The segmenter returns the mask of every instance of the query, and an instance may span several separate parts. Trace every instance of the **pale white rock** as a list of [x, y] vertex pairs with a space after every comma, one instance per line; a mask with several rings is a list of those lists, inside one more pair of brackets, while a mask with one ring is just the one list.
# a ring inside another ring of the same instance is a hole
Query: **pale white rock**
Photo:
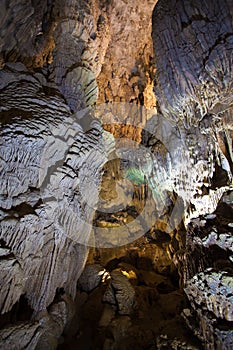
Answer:
[[198, 305], [202, 304], [204, 308], [214, 313], [216, 317], [229, 321], [233, 321], [233, 299], [232, 295], [233, 287], [233, 277], [229, 275], [225, 272], [220, 272], [206, 271], [198, 274], [192, 279], [188, 281], [185, 290], [185, 292], [194, 308], [198, 308]]

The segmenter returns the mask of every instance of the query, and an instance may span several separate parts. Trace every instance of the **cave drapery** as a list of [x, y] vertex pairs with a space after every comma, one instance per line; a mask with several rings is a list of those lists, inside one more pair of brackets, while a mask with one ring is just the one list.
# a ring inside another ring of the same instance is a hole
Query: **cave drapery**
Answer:
[[[93, 223], [100, 193], [104, 167], [113, 153], [119, 158], [125, 158], [132, 166], [126, 169], [124, 182], [130, 180], [138, 186], [146, 180], [152, 200], [156, 203], [157, 215], [150, 211], [151, 202], [148, 201], [143, 220], [153, 217], [154, 231], [167, 237], [168, 253], [174, 267], [178, 270], [180, 287], [185, 291], [189, 304], [182, 312], [188, 326], [206, 349], [232, 349], [233, 345], [233, 279], [232, 275], [233, 225], [232, 175], [233, 171], [232, 139], [233, 135], [232, 88], [233, 7], [232, 0], [158, 0], [138, 1], [62, 0], [24, 1], [2, 0], [0, 15], [0, 92], [1, 96], [0, 183], [0, 262], [1, 266], [0, 287], [0, 304], [3, 326], [0, 332], [0, 349], [56, 349], [61, 335], [74, 316], [74, 301], [77, 291], [77, 283], [86, 263], [90, 242], [93, 237]], [[8, 316], [23, 297], [31, 311], [26, 320], [8, 322]], [[134, 141], [135, 148], [121, 149], [117, 142], [121, 139]], [[137, 238], [132, 222], [124, 232], [120, 228], [122, 236]], [[119, 283], [119, 275], [115, 273], [112, 284]], [[132, 298], [134, 294], [133, 287], [126, 287]], [[151, 228], [149, 223], [142, 231], [146, 233]], [[112, 188], [107, 184], [105, 192]], [[115, 240], [110, 236], [111, 245]]]

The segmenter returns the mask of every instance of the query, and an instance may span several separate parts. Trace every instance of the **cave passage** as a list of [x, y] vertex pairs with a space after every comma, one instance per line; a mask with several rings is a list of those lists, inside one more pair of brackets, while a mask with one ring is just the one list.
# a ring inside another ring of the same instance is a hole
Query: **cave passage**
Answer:
[[0, 5], [0, 326], [0, 350], [54, 350], [58, 349], [123, 350], [133, 347], [139, 350], [233, 350], [233, 342], [233, 81], [233, 11], [232, 0], [35, 0], [1, 0]]
[[[152, 187], [148, 185], [148, 179], [145, 175], [150, 167], [147, 162], [145, 167], [145, 149], [141, 152], [139, 143], [133, 145], [133, 154], [128, 142], [129, 130], [124, 135], [125, 129], [118, 126], [112, 131], [116, 142], [102, 170], [102, 179], [99, 200], [93, 223], [93, 232], [94, 236], [93, 245], [90, 249], [86, 265], [78, 283], [75, 307], [75, 315], [70, 325], [61, 338], [58, 349], [128, 349], [132, 347], [139, 350], [161, 348], [170, 341], [171, 346], [182, 346], [188, 349], [201, 349], [201, 345], [198, 339], [191, 333], [182, 316], [183, 309], [188, 308], [188, 301], [183, 291], [183, 280], [182, 271], [177, 270], [181, 267], [174, 264], [173, 258], [184, 242], [186, 233], [182, 222], [173, 230], [168, 230], [170, 216], [177, 199], [172, 193], [161, 193], [161, 188], [154, 192]], [[158, 173], [162, 172], [167, 152], [165, 146], [153, 135], [154, 143], [147, 134], [147, 142], [150, 146], [151, 153], [156, 159]], [[153, 216], [153, 225], [147, 220], [148, 216]], [[148, 211], [145, 216], [140, 215], [146, 207]], [[136, 134], [132, 125], [130, 137]], [[132, 222], [132, 226], [127, 225]]]

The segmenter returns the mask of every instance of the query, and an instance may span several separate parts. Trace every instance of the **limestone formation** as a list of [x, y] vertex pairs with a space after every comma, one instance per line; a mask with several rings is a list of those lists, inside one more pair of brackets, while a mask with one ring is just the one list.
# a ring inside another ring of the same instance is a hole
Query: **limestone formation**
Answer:
[[133, 288], [127, 278], [121, 271], [114, 271], [110, 274], [111, 278], [111, 282], [108, 287], [104, 296], [103, 301], [111, 304], [114, 305], [117, 311], [120, 315], [128, 315], [132, 313], [134, 309], [135, 296], [135, 292]]
[[[207, 2], [195, 1], [191, 3], [182, 0], [174, 1], [159, 1], [153, 12], [153, 38], [156, 69], [155, 91], [161, 112], [171, 120], [175, 120], [178, 125], [185, 125], [179, 130], [186, 130], [185, 142], [190, 158], [189, 164], [182, 160], [182, 165], [186, 164], [185, 177], [178, 182], [178, 192], [183, 199], [188, 194], [191, 204], [187, 218], [190, 222], [186, 236], [186, 246], [184, 251], [176, 254], [178, 262], [183, 270], [183, 275], [186, 286], [185, 291], [192, 304], [191, 317], [185, 317], [193, 332], [197, 334], [204, 344], [206, 349], [230, 349], [232, 345], [232, 334], [229, 322], [231, 306], [232, 284], [232, 264], [230, 258], [232, 233], [228, 225], [231, 218], [224, 216], [229, 215], [231, 202], [219, 211], [219, 201], [226, 191], [232, 190], [232, 73], [232, 7], [230, 1], [214, 2]], [[209, 219], [207, 213], [215, 213]], [[192, 198], [192, 190], [197, 191]]]
[[[77, 281], [85, 264], [88, 248], [83, 244], [88, 242], [91, 230], [91, 224], [94, 213], [94, 207], [98, 197], [101, 169], [106, 159], [103, 143], [101, 144], [101, 133], [99, 124], [93, 121], [88, 130], [84, 132], [77, 118], [71, 115], [69, 106], [65, 103], [58, 90], [49, 87], [44, 76], [29, 70], [22, 64], [9, 63], [1, 71], [1, 170], [0, 180], [1, 186], [1, 228], [0, 232], [1, 244], [1, 291], [0, 306], [2, 314], [10, 311], [21, 295], [25, 295], [36, 316], [53, 302], [57, 290], [63, 289], [66, 294], [75, 297]], [[13, 326], [10, 341], [15, 344], [22, 331], [28, 333], [25, 341], [32, 349], [36, 344], [37, 338], [36, 334], [38, 326], [23, 326], [18, 329]], [[66, 320], [61, 326], [57, 334], [50, 335], [56, 343], [65, 326]], [[2, 347], [12, 347], [6, 338], [3, 332]], [[92, 169], [93, 175], [86, 178], [85, 169]], [[30, 331], [34, 336], [31, 344]], [[96, 168], [92, 166], [96, 157]], [[84, 203], [88, 203], [88, 207], [84, 208]]]
[[89, 264], [90, 265], [86, 265], [79, 279], [78, 284], [78, 285], [80, 289], [85, 291], [86, 292], [90, 292], [99, 285], [102, 280], [104, 280], [106, 272], [106, 270], [101, 266], [97, 264], [93, 265]]
[[[182, 340], [173, 333], [184, 328], [180, 315], [182, 293], [177, 289], [183, 287], [189, 301], [183, 312], [183, 316], [191, 330], [208, 350], [232, 349], [232, 276], [233, 266], [232, 243], [233, 211], [232, 188], [233, 160], [232, 145], [233, 131], [232, 58], [233, 38], [232, 25], [233, 9], [231, 0], [173, 0], [123, 1], [77, 0], [25, 1], [2, 0], [0, 14], [0, 135], [0, 310], [3, 327], [0, 331], [0, 348], [5, 349], [56, 349], [73, 320], [76, 305], [72, 300], [81, 296], [80, 290], [87, 292], [84, 298], [92, 311], [99, 301], [97, 312], [93, 320], [102, 330], [93, 334], [94, 343], [100, 339], [105, 349], [150, 348], [196, 348], [186, 338], [186, 329], [182, 335]], [[86, 263], [88, 252], [87, 246], [118, 247], [113, 251], [97, 251], [100, 264], [86, 266], [77, 287], [77, 283]], [[18, 320], [17, 309], [21, 311], [22, 297], [30, 310], [30, 315]], [[136, 316], [146, 321], [146, 327], [135, 323]], [[105, 268], [110, 271], [108, 275], [101, 275]]]
[[154, 9], [153, 16], [153, 38], [155, 57], [156, 71], [155, 92], [163, 114], [177, 121], [181, 119], [188, 125], [196, 125], [206, 115], [216, 116], [221, 113], [223, 119], [226, 112], [230, 113], [232, 119], [232, 96], [231, 92], [232, 86], [232, 20], [233, 12], [231, 1], [226, 0], [219, 2], [201, 2], [197, 0], [189, 3], [182, 0], [176, 1], [161, 0]]
[[233, 281], [230, 275], [225, 272], [216, 272], [208, 270], [194, 276], [191, 280], [189, 280], [185, 289], [186, 294], [188, 295], [192, 303], [199, 305], [203, 302], [206, 307], [206, 309], [214, 314], [216, 318], [226, 319], [226, 320], [231, 322], [233, 318], [233, 304], [232, 306], [233, 300], [232, 295]]

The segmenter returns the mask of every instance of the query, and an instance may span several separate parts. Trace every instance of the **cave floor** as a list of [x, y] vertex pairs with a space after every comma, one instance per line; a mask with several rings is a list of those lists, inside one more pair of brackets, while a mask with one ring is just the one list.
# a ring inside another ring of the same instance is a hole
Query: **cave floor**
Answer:
[[[182, 291], [174, 282], [174, 277], [163, 274], [159, 274], [151, 270], [138, 270], [136, 266], [130, 265], [128, 257], [121, 257], [121, 259], [113, 259], [112, 264], [108, 263], [106, 267], [113, 267], [112, 271], [105, 271], [105, 275], [110, 276], [115, 273], [129, 271], [130, 268], [137, 273], [137, 279], [129, 279], [130, 284], [135, 292], [133, 304], [124, 312], [125, 309], [120, 305], [119, 300], [111, 304], [111, 300], [107, 301], [105, 296], [111, 282], [111, 278], [104, 279], [96, 288], [89, 292], [84, 291], [80, 285], [76, 297], [76, 308], [75, 315], [71, 323], [60, 340], [60, 344], [57, 350], [72, 350], [76, 349], [89, 350], [128, 349], [132, 347], [136, 349], [202, 349], [199, 342], [188, 329], [181, 315], [182, 311], [186, 306], [187, 301]], [[125, 294], [123, 299], [125, 304], [129, 303], [129, 298]], [[123, 289], [123, 293], [127, 293], [127, 290]]]
[[[130, 203], [125, 189], [118, 186], [118, 181], [122, 179], [119, 160], [113, 160], [106, 165], [102, 181], [99, 206], [95, 218], [95, 228], [109, 228], [111, 233], [102, 237], [108, 244], [108, 248], [94, 247], [90, 249], [86, 272], [84, 271], [79, 283], [75, 302], [76, 308], [73, 319], [61, 338], [58, 350], [72, 350], [76, 349], [85, 350], [125, 350], [132, 347], [136, 350], [149, 349], [202, 349], [199, 342], [188, 329], [181, 315], [182, 311], [186, 306], [187, 301], [180, 285], [180, 278], [177, 268], [168, 253], [172, 238], [163, 231], [164, 221], [157, 222], [157, 226], [148, 233], [138, 238], [137, 233], [142, 231], [143, 222], [139, 220], [130, 233], [130, 239], [126, 239], [127, 244], [109, 248], [115, 239], [113, 228], [120, 227], [123, 236], [125, 226], [132, 221], [135, 222], [144, 206], [145, 193], [144, 188], [139, 186], [134, 188], [134, 194]], [[125, 202], [129, 203], [124, 210], [119, 210]], [[149, 206], [155, 206], [152, 200]], [[177, 242], [174, 236], [172, 242]], [[103, 278], [97, 278], [101, 273]]]

